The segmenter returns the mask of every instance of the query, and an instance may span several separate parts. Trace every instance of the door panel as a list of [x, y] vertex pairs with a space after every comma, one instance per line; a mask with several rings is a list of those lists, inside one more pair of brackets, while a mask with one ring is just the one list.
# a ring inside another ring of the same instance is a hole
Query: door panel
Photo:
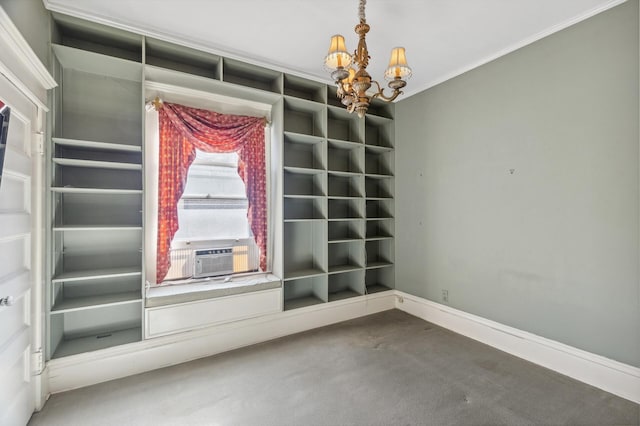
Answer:
[[2, 99], [12, 108], [8, 135], [3, 174], [0, 184], [0, 298], [11, 296], [14, 304], [7, 306], [0, 306], [0, 425], [25, 425], [34, 410], [34, 390], [31, 378], [31, 342], [32, 338], [31, 321], [31, 302], [33, 283], [31, 268], [32, 257], [31, 250], [31, 187], [32, 161], [30, 153], [31, 124], [27, 118], [32, 111], [23, 111], [13, 105], [24, 105], [23, 100], [11, 93], [4, 78], [0, 76], [0, 97], [9, 96], [10, 100]]

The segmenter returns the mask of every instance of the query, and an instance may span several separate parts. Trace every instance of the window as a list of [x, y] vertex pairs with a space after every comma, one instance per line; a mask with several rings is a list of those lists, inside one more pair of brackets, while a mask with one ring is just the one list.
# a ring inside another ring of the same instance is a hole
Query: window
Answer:
[[[237, 153], [207, 153], [196, 149], [196, 158], [189, 168], [186, 186], [178, 206], [179, 228], [174, 237], [171, 248], [172, 265], [165, 280], [188, 278], [193, 274], [194, 251], [212, 248], [228, 247], [232, 249], [233, 273], [241, 273], [257, 271], [259, 267], [258, 248], [253, 237], [247, 217], [248, 203], [245, 186], [237, 171], [238, 157]], [[211, 271], [212, 276], [217, 272]]]

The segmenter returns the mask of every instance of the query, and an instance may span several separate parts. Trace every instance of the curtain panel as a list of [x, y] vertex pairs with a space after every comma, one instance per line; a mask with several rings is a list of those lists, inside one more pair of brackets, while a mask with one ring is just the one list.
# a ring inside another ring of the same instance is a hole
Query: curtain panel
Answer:
[[165, 102], [159, 112], [159, 167], [158, 196], [157, 284], [162, 282], [170, 267], [170, 245], [179, 226], [177, 206], [185, 187], [188, 170], [196, 155], [196, 149], [211, 153], [227, 153], [236, 152], [238, 156], [238, 172], [246, 187], [248, 203], [248, 221], [260, 252], [260, 268], [266, 272], [267, 207], [266, 198], [266, 173], [264, 132], [265, 118], [224, 114]]

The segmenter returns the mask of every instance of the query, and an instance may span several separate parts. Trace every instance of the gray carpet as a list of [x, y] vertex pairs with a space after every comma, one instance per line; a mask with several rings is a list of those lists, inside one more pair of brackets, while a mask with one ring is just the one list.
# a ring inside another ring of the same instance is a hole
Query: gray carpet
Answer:
[[398, 311], [393, 310], [180, 365], [52, 396], [42, 411], [32, 417], [30, 425], [381, 425], [640, 425], [640, 406], [466, 338]]

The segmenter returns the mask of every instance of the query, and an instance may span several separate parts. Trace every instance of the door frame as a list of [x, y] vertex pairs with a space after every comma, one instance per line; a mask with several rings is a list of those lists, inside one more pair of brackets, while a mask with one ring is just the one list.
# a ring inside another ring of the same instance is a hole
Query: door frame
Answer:
[[31, 154], [32, 164], [31, 191], [31, 269], [32, 273], [31, 304], [31, 365], [34, 394], [33, 399], [36, 410], [42, 409], [48, 395], [48, 373], [44, 364], [43, 354], [46, 342], [45, 323], [45, 248], [46, 238], [44, 217], [45, 195], [44, 163], [45, 133], [47, 131], [48, 91], [57, 85], [47, 68], [39, 59], [5, 11], [0, 5], [0, 51], [4, 52], [0, 60], [0, 74], [15, 90], [12, 98], [19, 94], [23, 98], [22, 102], [13, 99], [7, 99], [9, 104], [14, 103], [14, 111], [22, 115], [21, 119], [29, 124], [29, 141], [25, 141]]

